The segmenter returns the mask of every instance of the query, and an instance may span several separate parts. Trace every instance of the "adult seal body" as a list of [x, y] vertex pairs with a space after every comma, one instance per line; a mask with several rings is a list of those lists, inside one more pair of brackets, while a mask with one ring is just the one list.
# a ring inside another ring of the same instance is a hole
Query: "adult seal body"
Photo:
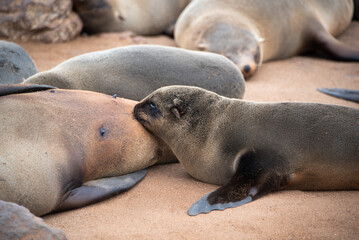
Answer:
[[338, 41], [334, 37], [342, 33], [350, 23], [353, 15], [353, 0], [347, 0], [340, 1], [334, 0], [311, 0], [307, 1], [295, 0], [274, 0], [266, 1], [256, 0], [252, 1], [240, 0], [197, 0], [190, 3], [182, 13], [176, 23], [175, 36], [176, 43], [182, 48], [214, 52], [221, 54], [229, 58], [239, 67], [246, 79], [254, 74], [258, 66], [264, 61], [287, 58], [311, 50], [321, 50], [335, 59], [347, 61], [359, 61], [359, 51]]
[[189, 2], [189, 0], [133, 0], [129, 1], [125, 0], [89, 0], [85, 1], [81, 0], [73, 0], [75, 9], [80, 16], [84, 24], [84, 30], [89, 33], [106, 32], [112, 32], [131, 31], [143, 35], [153, 35], [161, 33], [175, 21], [181, 12]]
[[226, 98], [200, 88], [173, 86], [159, 89], [135, 106], [134, 116], [149, 130], [167, 143], [189, 174], [201, 181], [224, 186], [204, 197], [190, 208], [188, 214], [194, 215], [241, 205], [254, 200], [267, 193], [281, 189], [318, 190], [348, 190], [359, 189], [359, 110], [341, 106], [310, 103], [259, 103]]
[[[175, 158], [167, 146], [153, 136], [133, 118], [133, 108], [136, 102], [118, 98], [98, 93], [83, 91], [51, 89], [47, 86], [7, 85], [0, 85], [0, 116], [1, 122], [0, 129], [3, 141], [0, 142], [0, 200], [14, 202], [27, 208], [34, 214], [40, 216], [55, 211], [62, 211], [81, 207], [110, 197], [133, 186], [145, 176], [147, 170], [140, 170], [156, 163], [170, 160]], [[39, 91], [41, 88], [50, 90]]]
[[231, 98], [242, 98], [245, 89], [243, 76], [233, 63], [224, 57], [217, 54], [191, 51], [171, 47], [153, 46], [146, 45], [142, 46], [132, 46], [116, 48], [108, 50], [88, 53], [70, 59], [47, 71], [39, 73], [27, 79], [24, 83], [49, 85], [67, 89], [78, 89], [95, 91], [113, 95], [115, 93], [119, 97], [135, 100], [141, 100], [155, 90], [161, 87], [171, 85], [184, 85], [201, 87]]

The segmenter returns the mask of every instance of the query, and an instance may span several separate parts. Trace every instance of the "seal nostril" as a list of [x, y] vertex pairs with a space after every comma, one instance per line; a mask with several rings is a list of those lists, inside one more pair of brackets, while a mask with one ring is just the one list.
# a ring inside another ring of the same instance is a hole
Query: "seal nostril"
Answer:
[[249, 65], [245, 65], [243, 68], [244, 72], [246, 73], [250, 72], [251, 68]]
[[101, 129], [99, 129], [101, 137], [105, 137], [106, 131], [104, 127], [103, 126], [99, 128]]

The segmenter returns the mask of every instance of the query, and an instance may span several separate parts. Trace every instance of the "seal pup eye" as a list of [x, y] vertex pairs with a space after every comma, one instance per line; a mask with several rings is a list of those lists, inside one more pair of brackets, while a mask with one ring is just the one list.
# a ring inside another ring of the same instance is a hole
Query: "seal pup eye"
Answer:
[[156, 109], [155, 103], [154, 105], [151, 101], [149, 104], [150, 108], [154, 110], [155, 109]]

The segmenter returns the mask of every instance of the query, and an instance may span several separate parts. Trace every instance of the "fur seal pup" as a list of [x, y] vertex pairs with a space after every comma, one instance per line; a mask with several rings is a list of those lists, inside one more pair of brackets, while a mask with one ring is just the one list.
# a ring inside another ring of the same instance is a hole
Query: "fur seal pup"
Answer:
[[118, 97], [135, 100], [141, 100], [155, 90], [161, 87], [171, 85], [184, 85], [201, 87], [215, 92], [221, 95], [233, 98], [242, 98], [245, 88], [243, 76], [233, 63], [224, 57], [217, 54], [192, 51], [171, 47], [144, 45], [140, 46], [129, 46], [88, 53], [70, 59], [60, 64], [49, 71], [41, 72], [27, 79], [24, 83], [33, 84], [42, 84], [54, 86], [65, 89], [76, 89], [96, 91], [112, 95], [116, 93]]
[[64, 232], [59, 229], [49, 227], [49, 226], [44, 223], [43, 219], [37, 217], [30, 213], [28, 209], [25, 208], [14, 203], [6, 202], [0, 200], [0, 239], [4, 240], [23, 239], [50, 239], [65, 240], [67, 239]]
[[188, 4], [189, 0], [130, 0], [92, 0], [88, 1], [80, 0], [74, 0], [73, 2], [76, 11], [80, 16], [83, 22], [85, 31], [89, 33], [108, 32], [112, 32], [131, 31], [143, 35], [156, 35], [164, 32], [166, 28], [170, 26], [177, 18], [184, 8]]
[[169, 86], [157, 90], [135, 106], [134, 115], [144, 127], [165, 141], [191, 176], [205, 182], [224, 186], [204, 197], [192, 206], [188, 212], [190, 216], [241, 205], [254, 200], [267, 193], [282, 189], [317, 190], [344, 190], [359, 189], [359, 109], [314, 103], [259, 103], [227, 98], [197, 87]]
[[[103, 200], [132, 187], [145, 176], [147, 170], [141, 170], [156, 163], [175, 159], [174, 155], [162, 141], [156, 138], [145, 129], [133, 117], [133, 108], [136, 102], [117, 98], [99, 93], [74, 90], [49, 89], [45, 86], [32, 86], [20, 85], [25, 93], [19, 93], [19, 89], [15, 89], [19, 94], [13, 94], [15, 88], [10, 84], [8, 94], [5, 86], [0, 87], [0, 117], [1, 121], [0, 128], [2, 140], [0, 144], [0, 200], [12, 202], [22, 205], [30, 210], [34, 214], [39, 216], [52, 212], [79, 208]], [[36, 89], [42, 89], [49, 90], [30, 92]]]
[[353, 0], [311, 0], [307, 1], [295, 0], [271, 0], [267, 1], [257, 0], [250, 1], [242, 0], [197, 0], [190, 3], [182, 13], [178, 19], [175, 30], [175, 40], [178, 46], [188, 49], [214, 52], [224, 55], [233, 61], [241, 70], [246, 79], [253, 75], [262, 61], [287, 58], [311, 50], [319, 50], [338, 60], [351, 61], [359, 61], [359, 51], [338, 41], [334, 37], [342, 33], [348, 26], [353, 15]]
[[22, 47], [17, 44], [8, 41], [0, 40], [0, 84], [13, 84], [20, 83], [29, 77], [37, 73], [38, 71], [33, 61], [26, 51]]

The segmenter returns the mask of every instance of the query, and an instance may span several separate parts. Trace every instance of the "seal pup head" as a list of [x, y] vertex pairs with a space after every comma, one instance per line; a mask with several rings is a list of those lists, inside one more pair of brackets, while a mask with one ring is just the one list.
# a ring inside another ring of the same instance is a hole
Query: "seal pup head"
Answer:
[[[134, 116], [142, 125], [155, 135], [162, 139], [171, 149], [189, 174], [193, 177], [201, 181], [214, 184], [223, 184], [228, 182], [235, 172], [231, 164], [226, 164], [226, 159], [217, 158], [218, 143], [212, 140], [216, 138], [216, 131], [209, 131], [209, 129], [216, 128], [217, 121], [212, 120], [218, 118], [217, 114], [222, 107], [226, 98], [209, 91], [197, 87], [169, 86], [158, 89], [154, 92], [137, 104], [134, 109]], [[233, 162], [233, 158], [229, 160]]]
[[[134, 107], [134, 116], [144, 127], [167, 142], [175, 141], [174, 136], [180, 137], [179, 134], [185, 134], [189, 131], [199, 127], [203, 121], [202, 119], [209, 116], [210, 112], [207, 111], [207, 107], [214, 104], [220, 100], [221, 96], [206, 90], [196, 87], [169, 86], [160, 88], [149, 95]], [[194, 135], [195, 135], [195, 132], [191, 131]], [[203, 98], [204, 94], [207, 97]]]
[[231, 60], [241, 71], [246, 80], [249, 78], [255, 73], [262, 61], [262, 50], [259, 44], [265, 40], [255, 36], [252, 31], [244, 27], [232, 26], [227, 23], [218, 23], [212, 27], [207, 28], [205, 32], [201, 35], [197, 41], [197, 49], [201, 51], [207, 51], [220, 54]]

